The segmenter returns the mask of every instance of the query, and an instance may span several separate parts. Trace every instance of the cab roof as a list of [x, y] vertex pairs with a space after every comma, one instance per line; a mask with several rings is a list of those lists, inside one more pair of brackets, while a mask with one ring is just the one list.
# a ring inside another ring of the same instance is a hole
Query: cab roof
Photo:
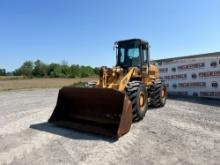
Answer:
[[117, 45], [120, 43], [127, 42], [133, 42], [138, 41], [143, 44], [148, 44], [148, 42], [141, 39], [135, 38], [133, 39], [129, 39], [116, 41], [114, 44]]

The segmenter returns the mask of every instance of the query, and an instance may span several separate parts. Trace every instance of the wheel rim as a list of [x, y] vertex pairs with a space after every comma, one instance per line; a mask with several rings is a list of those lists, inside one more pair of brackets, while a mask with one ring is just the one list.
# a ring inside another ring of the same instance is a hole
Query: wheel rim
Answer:
[[166, 89], [163, 87], [161, 90], [160, 95], [162, 102], [165, 102], [166, 98], [167, 93], [166, 95]]
[[144, 111], [145, 103], [145, 97], [144, 92], [140, 92], [139, 97], [139, 102], [140, 110], [143, 111]]
[[161, 94], [161, 98], [164, 98], [165, 96], [165, 90], [166, 89], [162, 88], [161, 92], [160, 96]]

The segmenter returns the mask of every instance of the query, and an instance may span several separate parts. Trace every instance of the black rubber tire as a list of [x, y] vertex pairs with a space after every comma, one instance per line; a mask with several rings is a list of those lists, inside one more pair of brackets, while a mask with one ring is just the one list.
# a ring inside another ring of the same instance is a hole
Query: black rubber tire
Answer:
[[[139, 81], [133, 81], [128, 83], [126, 89], [125, 87], [125, 92], [126, 94], [130, 99], [132, 103], [133, 123], [134, 122], [138, 121], [142, 119], [143, 119], [148, 108], [148, 103], [147, 90], [145, 86]], [[139, 101], [140, 103], [140, 94], [144, 95], [144, 99], [143, 100], [144, 102], [142, 108], [141, 107]]]
[[[152, 94], [151, 96], [151, 100], [150, 104], [154, 107], [163, 107], [165, 105], [167, 97], [167, 88], [165, 84], [162, 80], [158, 79], [159, 80], [154, 81], [151, 89]], [[161, 93], [163, 89], [165, 93], [163, 98], [161, 95]]]

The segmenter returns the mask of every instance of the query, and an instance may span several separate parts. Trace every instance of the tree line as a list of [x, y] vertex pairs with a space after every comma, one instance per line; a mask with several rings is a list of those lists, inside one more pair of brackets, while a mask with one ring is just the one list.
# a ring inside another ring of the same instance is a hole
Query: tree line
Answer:
[[6, 72], [6, 70], [4, 69], [0, 69], [0, 76], [14, 75], [15, 76], [23, 76], [31, 78], [32, 77], [44, 77], [59, 78], [57, 77], [66, 78], [71, 78], [82, 77], [80, 78], [86, 77], [90, 77], [98, 75], [99, 70], [100, 69], [96, 67], [94, 68], [90, 66], [76, 65], [69, 65], [65, 62], [60, 63], [62, 64], [55, 63], [47, 64], [41, 61], [41, 60], [40, 60], [33, 61], [26, 61], [17, 69], [12, 72]]

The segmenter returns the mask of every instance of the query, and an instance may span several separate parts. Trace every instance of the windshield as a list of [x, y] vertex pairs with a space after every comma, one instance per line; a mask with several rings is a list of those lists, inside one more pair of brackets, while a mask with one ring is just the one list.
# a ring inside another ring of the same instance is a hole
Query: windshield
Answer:
[[118, 46], [118, 66], [125, 67], [133, 67], [140, 66], [140, 49], [138, 44], [130, 43], [120, 43]]

